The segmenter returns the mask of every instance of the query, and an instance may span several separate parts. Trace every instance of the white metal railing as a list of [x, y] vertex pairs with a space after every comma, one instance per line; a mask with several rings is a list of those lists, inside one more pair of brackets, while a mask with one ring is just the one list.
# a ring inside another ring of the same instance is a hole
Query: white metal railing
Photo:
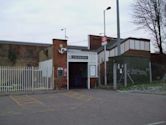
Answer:
[[22, 92], [27, 91], [46, 90], [53, 89], [53, 81], [52, 76], [54, 75], [48, 75], [48, 68], [43, 69], [41, 70], [40, 68], [36, 67], [14, 67], [0, 66], [0, 93], [6, 92], [5, 93], [11, 92], [15, 92], [22, 91]]

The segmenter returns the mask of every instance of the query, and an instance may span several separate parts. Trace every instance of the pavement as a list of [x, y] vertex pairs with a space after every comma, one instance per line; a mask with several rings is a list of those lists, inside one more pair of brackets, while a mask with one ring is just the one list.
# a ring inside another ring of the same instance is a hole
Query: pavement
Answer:
[[143, 94], [137, 93], [126, 93], [107, 90], [97, 89], [90, 90], [74, 90], [58, 92], [54, 93], [42, 94], [20, 95], [0, 96], [0, 125], [166, 125], [166, 96], [164, 95]]

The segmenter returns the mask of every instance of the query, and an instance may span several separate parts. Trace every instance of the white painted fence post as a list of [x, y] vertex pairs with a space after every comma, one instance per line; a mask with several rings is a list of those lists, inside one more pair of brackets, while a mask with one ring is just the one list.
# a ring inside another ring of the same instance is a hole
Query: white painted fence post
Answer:
[[32, 73], [32, 92], [34, 89], [34, 69], [33, 65], [31, 69]]
[[4, 69], [4, 76], [5, 88], [5, 93], [7, 90], [7, 81], [6, 83], [7, 79], [6, 76], [7, 78], [6, 71], [5, 67], [3, 67]]

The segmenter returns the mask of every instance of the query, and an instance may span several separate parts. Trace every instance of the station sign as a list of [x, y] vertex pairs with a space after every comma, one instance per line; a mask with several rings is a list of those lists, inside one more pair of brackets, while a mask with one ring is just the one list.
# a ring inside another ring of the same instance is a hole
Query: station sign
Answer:
[[103, 46], [107, 44], [107, 36], [102, 36], [102, 40], [101, 45]]

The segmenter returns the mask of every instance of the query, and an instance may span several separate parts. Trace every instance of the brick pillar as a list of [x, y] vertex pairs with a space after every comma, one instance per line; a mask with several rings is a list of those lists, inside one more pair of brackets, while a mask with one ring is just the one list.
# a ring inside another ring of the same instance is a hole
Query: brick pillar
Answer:
[[[67, 52], [61, 53], [62, 52], [58, 52], [63, 48], [67, 48], [67, 40], [53, 39], [53, 58], [54, 74], [54, 80], [55, 88], [57, 89], [66, 88], [67, 86]], [[59, 77], [58, 74], [58, 69], [63, 69], [63, 76]]]

